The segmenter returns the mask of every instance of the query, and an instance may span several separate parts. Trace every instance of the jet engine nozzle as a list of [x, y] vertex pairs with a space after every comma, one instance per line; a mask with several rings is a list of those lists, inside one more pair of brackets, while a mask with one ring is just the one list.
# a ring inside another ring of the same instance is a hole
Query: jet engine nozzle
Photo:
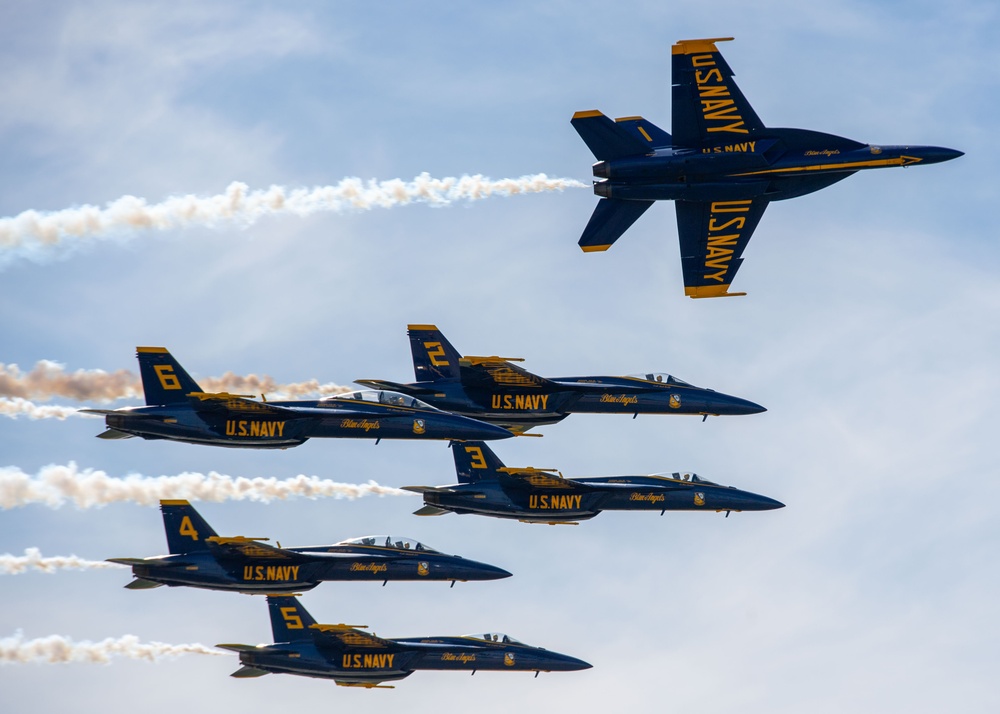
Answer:
[[593, 164], [592, 169], [594, 177], [601, 178], [610, 178], [610, 166], [608, 161], [600, 161]]
[[601, 181], [594, 184], [594, 193], [599, 196], [605, 198], [611, 198], [611, 185], [609, 181]]

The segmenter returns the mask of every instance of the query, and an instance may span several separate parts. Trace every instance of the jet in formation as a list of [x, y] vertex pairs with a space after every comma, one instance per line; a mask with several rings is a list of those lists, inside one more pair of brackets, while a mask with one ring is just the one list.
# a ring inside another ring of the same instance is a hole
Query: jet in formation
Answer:
[[768, 497], [714, 483], [687, 473], [568, 479], [555, 469], [523, 468], [508, 468], [485, 443], [456, 443], [452, 446], [459, 483], [452, 486], [411, 486], [404, 489], [423, 495], [425, 505], [414, 515], [433, 516], [451, 513], [474, 514], [539, 523], [572, 523], [591, 518], [606, 510], [642, 511], [705, 511], [728, 512], [774, 510], [785, 505]]
[[765, 127], [733, 80], [733, 73], [714, 43], [734, 38], [681, 40], [672, 47], [672, 135], [639, 116], [611, 120], [599, 111], [578, 111], [570, 122], [598, 160], [593, 166], [594, 190], [600, 200], [578, 243], [585, 252], [605, 251], [657, 200], [675, 200], [685, 292], [691, 298], [745, 295], [728, 291], [742, 260], [742, 255], [769, 202], [797, 197], [820, 190], [864, 169], [933, 164], [962, 156], [961, 151], [933, 146], [891, 146], [867, 144], [811, 130]]
[[104, 439], [122, 439], [136, 437], [241, 448], [287, 448], [299, 445], [311, 438], [424, 439], [460, 439], [489, 440], [507, 438], [515, 435], [504, 428], [463, 416], [444, 412], [411, 396], [380, 390], [362, 390], [316, 400], [298, 401], [257, 401], [246, 395], [204, 392], [170, 353], [164, 347], [137, 347], [137, 356], [147, 406], [109, 410], [85, 409], [80, 411], [105, 416], [107, 430], [97, 436]]
[[559, 422], [571, 413], [669, 414], [703, 415], [739, 415], [763, 412], [765, 408], [753, 402], [689, 384], [669, 374], [655, 373], [627, 376], [540, 377], [514, 364], [522, 359], [491, 356], [461, 356], [435, 325], [409, 325], [408, 330], [416, 382], [408, 384], [368, 379], [355, 380], [359, 384], [380, 389], [390, 389], [425, 401], [441, 409], [522, 432], [537, 426]]
[[189, 502], [182, 500], [161, 500], [160, 505], [170, 555], [145, 558], [109, 558], [110, 562], [131, 566], [135, 580], [124, 587], [131, 589], [145, 589], [163, 586], [184, 586], [252, 594], [269, 593], [293, 593], [312, 589], [324, 581], [452, 581], [492, 580], [509, 577], [510, 573], [498, 567], [439, 552], [415, 540], [381, 535], [351, 539], [331, 545], [284, 548], [267, 544], [268, 538], [243, 537], [220, 537]]
[[579, 659], [525, 644], [500, 633], [462, 636], [425, 637], [388, 639], [364, 631], [364, 626], [340, 624], [318, 624], [294, 596], [267, 596], [274, 641], [271, 645], [220, 644], [216, 647], [238, 653], [242, 667], [231, 675], [238, 678], [255, 677], [276, 673], [333, 679], [338, 685], [371, 688], [382, 686], [383, 682], [403, 679], [417, 670], [436, 670], [474, 672], [481, 670], [546, 672], [582, 670], [592, 666]]

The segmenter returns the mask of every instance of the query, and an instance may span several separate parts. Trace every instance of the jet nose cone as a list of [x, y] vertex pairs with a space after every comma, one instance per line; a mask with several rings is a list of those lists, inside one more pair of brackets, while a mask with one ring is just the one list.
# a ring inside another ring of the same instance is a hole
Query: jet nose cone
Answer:
[[563, 669], [566, 671], [578, 671], [592, 668], [592, 665], [585, 661], [567, 655], [563, 655]]
[[498, 567], [483, 563], [475, 563], [470, 570], [469, 580], [493, 580], [506, 578], [513, 576], [510, 572]]
[[764, 407], [751, 401], [744, 399], [727, 395], [720, 395], [713, 399], [709, 398], [709, 412], [721, 415], [745, 415], [761, 413], [768, 410]]
[[931, 146], [927, 147], [920, 147], [919, 151], [914, 153], [920, 157], [922, 163], [937, 163], [951, 160], [963, 156], [965, 152], [943, 147], [936, 147]]
[[758, 496], [757, 498], [759, 503], [758, 510], [772, 510], [784, 508], [785, 504], [775, 499], [763, 496]]
[[462, 420], [461, 434], [450, 437], [456, 439], [474, 441], [481, 441], [512, 438], [515, 434], [506, 428], [467, 417], [454, 417]]

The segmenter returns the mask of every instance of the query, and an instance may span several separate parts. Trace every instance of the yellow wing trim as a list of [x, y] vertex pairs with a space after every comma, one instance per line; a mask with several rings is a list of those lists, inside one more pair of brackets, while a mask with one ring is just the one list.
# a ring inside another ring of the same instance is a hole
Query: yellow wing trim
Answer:
[[701, 298], [745, 296], [746, 292], [738, 292], [732, 293], [728, 292], [729, 284], [724, 285], [698, 286], [685, 286], [685, 294], [689, 297], [696, 299]]
[[734, 37], [722, 37], [720, 38], [714, 38], [683, 40], [676, 42], [672, 47], [672, 54], [688, 54], [717, 53], [718, 49], [715, 45], [716, 42], [732, 41]]

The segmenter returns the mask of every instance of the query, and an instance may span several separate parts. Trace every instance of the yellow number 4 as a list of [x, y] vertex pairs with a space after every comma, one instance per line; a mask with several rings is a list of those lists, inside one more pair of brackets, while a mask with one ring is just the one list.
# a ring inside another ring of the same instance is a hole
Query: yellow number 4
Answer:
[[449, 362], [445, 357], [445, 352], [441, 343], [439, 342], [425, 342], [423, 346], [427, 349], [427, 353], [432, 365], [437, 366], [448, 366]]
[[154, 369], [163, 389], [168, 390], [177, 390], [182, 388], [178, 379], [173, 370], [173, 366], [168, 364], [162, 365], [154, 365]]
[[188, 536], [196, 541], [200, 538], [196, 529], [195, 529], [189, 516], [183, 516], [181, 523], [179, 533], [184, 536]]
[[303, 623], [300, 616], [296, 614], [297, 612], [295, 607], [285, 607], [280, 609], [281, 614], [286, 623], [287, 629], [303, 629]]
[[485, 460], [481, 447], [473, 446], [469, 446], [464, 448], [471, 456], [471, 467], [475, 469], [486, 469], [488, 466]]

